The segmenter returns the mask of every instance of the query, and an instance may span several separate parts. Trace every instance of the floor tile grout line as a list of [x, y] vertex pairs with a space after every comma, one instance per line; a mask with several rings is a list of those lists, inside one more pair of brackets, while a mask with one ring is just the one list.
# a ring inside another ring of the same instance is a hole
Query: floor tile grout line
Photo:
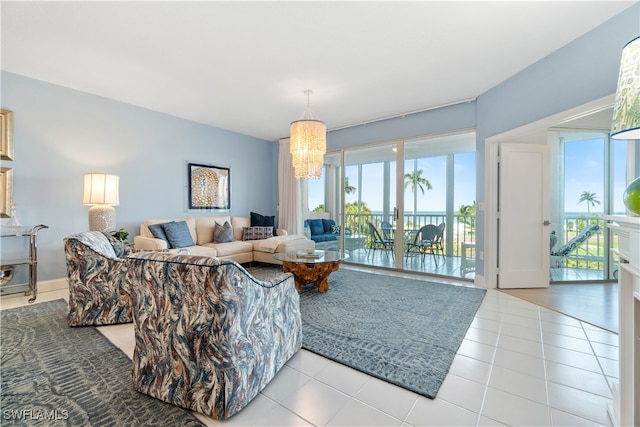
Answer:
[[487, 375], [486, 383], [484, 386], [484, 391], [481, 404], [478, 413], [477, 426], [479, 426], [481, 418], [483, 414], [485, 407], [488, 392], [495, 361], [500, 339], [503, 325], [502, 321], [500, 321], [500, 325], [498, 331], [496, 332], [498, 336], [497, 335], [496, 343], [494, 347], [492, 356], [491, 361], [489, 364], [489, 371]]
[[543, 367], [544, 380], [545, 390], [545, 394], [547, 410], [547, 414], [549, 422], [549, 425], [553, 425], [553, 419], [551, 407], [551, 399], [549, 387], [549, 380], [547, 366], [547, 361], [545, 349], [545, 339], [543, 327], [542, 322], [542, 314], [541, 307], [538, 305], [540, 339]]
[[[589, 345], [593, 352], [593, 354], [600, 369], [601, 373], [610, 392], [613, 396], [613, 390], [611, 384], [609, 380], [607, 380], [607, 376], [600, 360], [600, 358], [592, 344], [591, 340], [588, 334], [584, 331], [587, 338]], [[620, 376], [620, 373], [618, 373], [618, 376]], [[584, 326], [583, 325], [583, 330], [584, 330]], [[582, 321], [581, 324], [582, 326]]]

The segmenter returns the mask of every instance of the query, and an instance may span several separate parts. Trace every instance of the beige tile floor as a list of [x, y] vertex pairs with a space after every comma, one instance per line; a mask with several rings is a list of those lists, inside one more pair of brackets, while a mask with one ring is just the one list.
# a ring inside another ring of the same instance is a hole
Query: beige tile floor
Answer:
[[[460, 348], [436, 399], [431, 400], [303, 350], [296, 354], [252, 403], [237, 415], [223, 422], [199, 416], [207, 425], [252, 426], [468, 426], [584, 426], [611, 425], [606, 409], [611, 397], [610, 380], [618, 377], [617, 356], [618, 335], [495, 290], [489, 290]], [[132, 324], [101, 327], [97, 328], [131, 358], [134, 348]], [[27, 304], [26, 297], [2, 297], [1, 309]], [[67, 297], [66, 291], [40, 293], [38, 302]]]

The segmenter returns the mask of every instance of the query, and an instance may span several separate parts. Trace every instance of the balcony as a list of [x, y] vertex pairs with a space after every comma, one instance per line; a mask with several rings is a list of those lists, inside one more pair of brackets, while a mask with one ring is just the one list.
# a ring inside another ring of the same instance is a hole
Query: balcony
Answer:
[[[599, 224], [599, 230], [565, 256], [561, 257], [558, 265], [550, 268], [550, 282], [593, 281], [609, 280], [617, 276], [617, 259], [608, 259], [610, 251], [606, 247], [607, 230], [601, 216], [591, 216], [587, 218], [586, 214], [564, 216], [562, 227], [556, 228], [561, 230], [555, 250], [575, 237], [589, 224]], [[426, 254], [423, 263], [420, 256], [404, 257], [404, 270], [440, 276], [447, 276], [465, 280], [474, 280], [475, 242], [475, 217], [455, 214], [452, 217], [453, 227], [446, 225], [444, 243], [444, 259], [440, 256], [437, 263], [432, 254]], [[395, 257], [388, 251], [380, 250], [370, 251], [371, 241], [366, 223], [371, 222], [380, 230], [382, 221], [393, 223], [391, 217], [376, 213], [366, 214], [345, 214], [346, 227], [359, 244], [347, 246], [350, 257], [346, 262], [384, 268], [395, 269]], [[412, 234], [423, 225], [430, 224], [437, 225], [447, 220], [447, 214], [405, 214], [404, 219], [405, 231], [404, 242], [412, 241]], [[617, 247], [617, 237], [612, 235], [610, 247]], [[466, 246], [466, 253], [463, 257], [463, 246]]]

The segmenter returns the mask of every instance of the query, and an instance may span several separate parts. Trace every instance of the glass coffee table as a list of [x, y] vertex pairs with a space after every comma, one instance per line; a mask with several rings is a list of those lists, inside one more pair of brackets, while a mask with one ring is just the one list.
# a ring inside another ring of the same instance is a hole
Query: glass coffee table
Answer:
[[300, 291], [303, 286], [310, 283], [316, 284], [319, 292], [323, 293], [329, 290], [329, 278], [330, 273], [339, 269], [340, 262], [350, 257], [346, 253], [338, 251], [329, 251], [317, 250], [312, 253], [308, 253], [305, 251], [295, 251], [278, 253], [274, 254], [274, 259], [283, 262], [282, 266], [283, 272], [291, 272], [294, 276], [296, 288]]

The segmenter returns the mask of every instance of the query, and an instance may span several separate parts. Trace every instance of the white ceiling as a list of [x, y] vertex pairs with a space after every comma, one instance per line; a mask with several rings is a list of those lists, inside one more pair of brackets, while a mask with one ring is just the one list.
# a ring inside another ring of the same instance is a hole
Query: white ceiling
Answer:
[[271, 141], [288, 136], [290, 122], [298, 118], [306, 105], [305, 89], [312, 89], [311, 109], [333, 129], [474, 98], [636, 3], [632, 1], [498, 1], [328, 2], [212, 1], [188, 2], [151, 1], [133, 2], [15, 2], [1, 1], [1, 66], [4, 70]]

